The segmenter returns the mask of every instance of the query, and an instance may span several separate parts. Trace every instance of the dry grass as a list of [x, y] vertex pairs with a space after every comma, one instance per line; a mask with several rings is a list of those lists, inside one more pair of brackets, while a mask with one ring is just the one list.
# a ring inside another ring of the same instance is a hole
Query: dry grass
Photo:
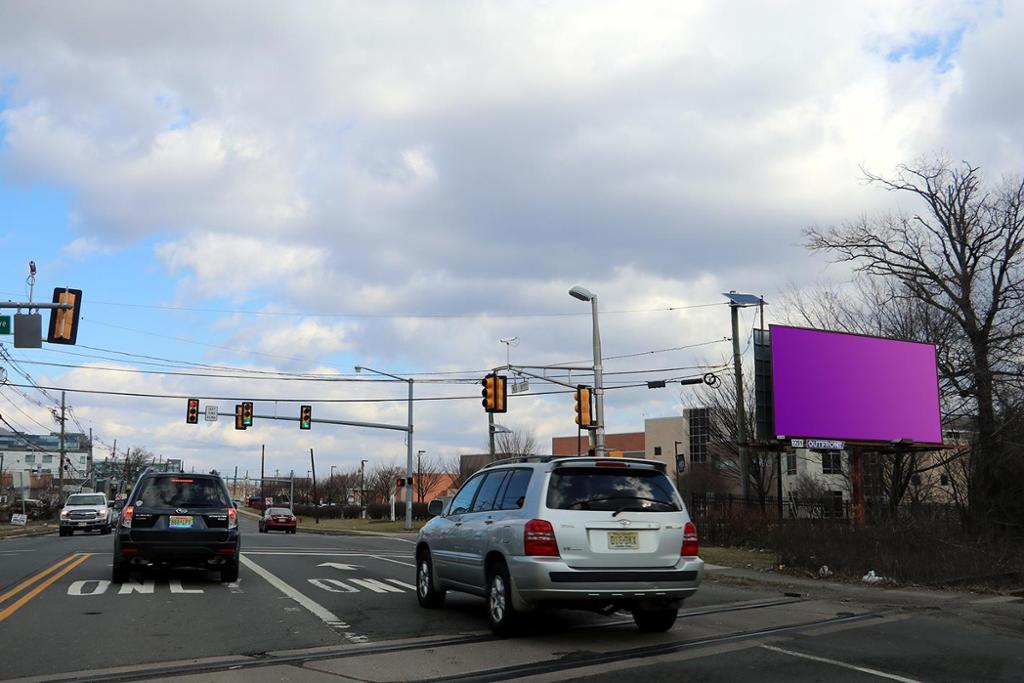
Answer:
[[0, 524], [0, 538], [19, 535], [27, 531], [32, 531], [46, 529], [53, 531], [57, 531], [57, 525], [41, 521], [28, 521], [25, 526], [18, 526], [10, 524]]
[[700, 550], [700, 556], [705, 563], [741, 569], [764, 570], [772, 570], [777, 568], [777, 555], [771, 550], [754, 550], [738, 548], [715, 547], [703, 546]]

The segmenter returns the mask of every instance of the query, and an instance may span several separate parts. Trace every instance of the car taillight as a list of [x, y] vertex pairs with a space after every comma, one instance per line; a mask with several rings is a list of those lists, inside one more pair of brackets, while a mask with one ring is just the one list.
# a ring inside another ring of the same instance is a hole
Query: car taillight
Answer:
[[530, 556], [549, 556], [556, 557], [560, 556], [553, 528], [549, 521], [534, 519], [527, 522], [524, 529], [524, 554]]
[[684, 527], [683, 541], [680, 555], [686, 557], [696, 557], [699, 553], [699, 546], [696, 526], [691, 522], [687, 522]]
[[131, 528], [132, 524], [132, 518], [134, 510], [134, 506], [127, 506], [122, 510], [121, 517], [121, 526], [127, 528]]
[[237, 528], [238, 524], [237, 515], [237, 510], [231, 506], [228, 510], [228, 528], [231, 529]]

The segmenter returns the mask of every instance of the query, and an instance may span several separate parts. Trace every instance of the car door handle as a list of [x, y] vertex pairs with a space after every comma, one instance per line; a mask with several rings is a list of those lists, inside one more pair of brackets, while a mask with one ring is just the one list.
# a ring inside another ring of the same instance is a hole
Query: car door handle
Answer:
[[488, 524], [493, 524], [494, 522], [494, 520], [490, 519], [488, 519], [483, 523]]
[[455, 521], [454, 526], [458, 527], [462, 525], [462, 522], [456, 522]]

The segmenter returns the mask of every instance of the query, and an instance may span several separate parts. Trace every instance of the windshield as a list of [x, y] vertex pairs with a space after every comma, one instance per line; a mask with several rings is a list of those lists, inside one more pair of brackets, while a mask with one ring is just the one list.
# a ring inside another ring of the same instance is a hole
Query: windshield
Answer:
[[133, 504], [140, 506], [209, 507], [226, 507], [230, 505], [228, 496], [219, 480], [185, 476], [165, 476], [163, 477], [153, 477], [145, 480]]
[[101, 494], [85, 494], [83, 495], [73, 495], [68, 498], [66, 504], [70, 506], [85, 505], [94, 505], [101, 506], [106, 504], [105, 497]]
[[551, 475], [547, 497], [547, 508], [562, 509], [617, 511], [627, 505], [630, 510], [656, 512], [677, 511], [682, 509], [681, 502], [667, 477], [658, 471], [647, 469], [603, 468], [573, 468], [556, 469]]

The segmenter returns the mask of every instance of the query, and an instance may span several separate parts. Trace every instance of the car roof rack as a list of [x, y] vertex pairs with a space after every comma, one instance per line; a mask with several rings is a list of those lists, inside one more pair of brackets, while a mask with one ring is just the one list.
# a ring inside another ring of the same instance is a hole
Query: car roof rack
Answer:
[[531, 462], [542, 463], [551, 461], [554, 456], [548, 455], [520, 455], [491, 461], [479, 469], [486, 469], [491, 467], [516, 463], [527, 463]]

